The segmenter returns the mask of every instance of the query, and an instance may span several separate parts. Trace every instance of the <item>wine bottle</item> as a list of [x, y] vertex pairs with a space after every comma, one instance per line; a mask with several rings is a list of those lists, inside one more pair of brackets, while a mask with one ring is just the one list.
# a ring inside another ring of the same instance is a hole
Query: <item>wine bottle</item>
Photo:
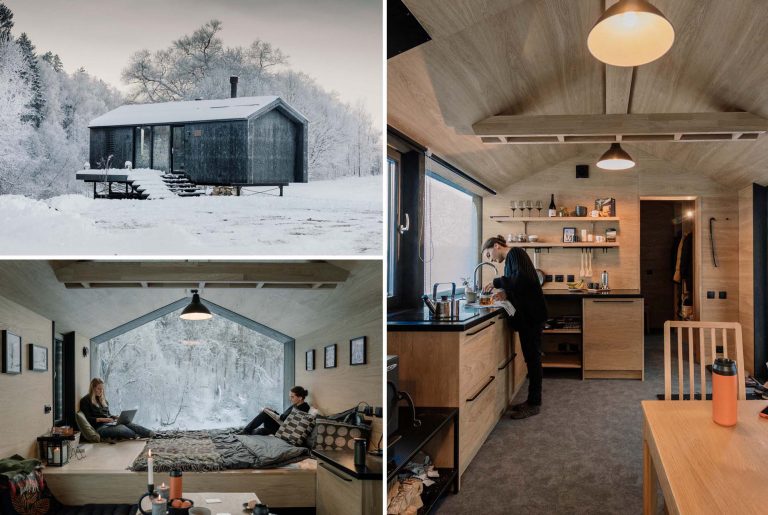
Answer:
[[554, 200], [554, 194], [551, 194], [551, 198], [550, 203], [548, 209], [548, 215], [549, 217], [553, 217], [557, 216], [556, 208]]

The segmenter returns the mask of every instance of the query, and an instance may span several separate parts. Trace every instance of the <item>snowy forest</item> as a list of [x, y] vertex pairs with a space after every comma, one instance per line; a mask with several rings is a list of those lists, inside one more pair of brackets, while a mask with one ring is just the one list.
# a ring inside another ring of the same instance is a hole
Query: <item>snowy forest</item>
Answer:
[[310, 181], [343, 177], [376, 175], [380, 173], [380, 128], [376, 127], [361, 102], [353, 105], [342, 102], [336, 93], [327, 91], [308, 75], [290, 69], [289, 57], [268, 42], [256, 39], [247, 47], [227, 47], [221, 37], [222, 23], [212, 19], [190, 34], [181, 36], [168, 47], [154, 52], [144, 49], [135, 52], [123, 68], [122, 79], [130, 89], [124, 94], [81, 68], [72, 73], [66, 72], [58, 55], [50, 49], [41, 55], [25, 32], [13, 37], [13, 12], [0, 2], [0, 142], [0, 194], [18, 194], [36, 198], [47, 198], [63, 194], [84, 192], [85, 186], [75, 180], [75, 173], [88, 158], [89, 137], [88, 124], [90, 120], [125, 103], [144, 103], [229, 97], [229, 75], [239, 75], [239, 96], [279, 95], [310, 120], [308, 165]]
[[112, 414], [119, 414], [121, 410], [138, 408], [134, 422], [153, 429], [204, 429], [245, 426], [265, 406], [282, 412], [284, 396], [284, 344], [220, 316], [204, 321], [187, 321], [180, 318], [178, 310], [100, 344], [97, 349], [98, 374], [105, 382], [105, 391]]

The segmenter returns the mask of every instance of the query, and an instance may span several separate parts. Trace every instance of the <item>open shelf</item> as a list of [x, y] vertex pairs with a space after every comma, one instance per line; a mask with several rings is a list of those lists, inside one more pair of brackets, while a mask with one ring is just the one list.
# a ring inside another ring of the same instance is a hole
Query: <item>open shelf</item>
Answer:
[[540, 222], [547, 223], [570, 222], [585, 222], [589, 223], [604, 222], [609, 222], [620, 223], [620, 217], [537, 217], [515, 217], [507, 215], [491, 215], [490, 218], [494, 221], [499, 223], [516, 222]]
[[418, 515], [426, 515], [431, 511], [437, 501], [453, 482], [458, 474], [457, 470], [452, 468], [436, 468], [441, 477], [434, 479], [435, 483], [424, 489], [421, 495], [423, 505], [418, 511]]
[[534, 248], [615, 248], [619, 247], [619, 242], [578, 242], [574, 243], [552, 242], [508, 242], [507, 245], [511, 247]]
[[578, 369], [582, 368], [582, 362], [580, 354], [574, 353], [570, 353], [548, 352], [542, 358], [542, 368], [569, 368]]

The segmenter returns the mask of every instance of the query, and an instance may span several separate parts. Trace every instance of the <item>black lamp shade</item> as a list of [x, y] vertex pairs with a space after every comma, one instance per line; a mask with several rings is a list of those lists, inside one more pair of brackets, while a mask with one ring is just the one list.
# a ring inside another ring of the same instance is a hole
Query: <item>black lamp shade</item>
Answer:
[[192, 301], [183, 311], [179, 317], [185, 320], [206, 320], [212, 318], [212, 315], [208, 309], [202, 304], [198, 293], [194, 293]]

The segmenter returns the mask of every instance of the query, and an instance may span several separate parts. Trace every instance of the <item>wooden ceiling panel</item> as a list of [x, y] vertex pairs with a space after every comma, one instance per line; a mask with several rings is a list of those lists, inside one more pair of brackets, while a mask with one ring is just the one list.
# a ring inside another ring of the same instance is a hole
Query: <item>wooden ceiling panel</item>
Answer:
[[[602, 114], [607, 110], [619, 112], [627, 99], [627, 76], [616, 78], [589, 53], [585, 42], [589, 30], [601, 13], [604, 1], [545, 0], [510, 1], [407, 0], [408, 5], [435, 40], [388, 61], [388, 123], [497, 190], [576, 154], [599, 156], [605, 149], [605, 144], [508, 146], [484, 145], [472, 137], [471, 125], [494, 115]], [[655, 62], [635, 68], [628, 113], [680, 113], [746, 111], [768, 119], [768, 39], [764, 29], [768, 24], [768, 3], [761, 0], [656, 0], [652, 1], [670, 20], [676, 28], [676, 41], [669, 53]], [[752, 142], [724, 143], [637, 143], [636, 147], [739, 189], [754, 181], [765, 182], [768, 164], [768, 144], [763, 139]], [[606, 97], [606, 77], [613, 90]]]

